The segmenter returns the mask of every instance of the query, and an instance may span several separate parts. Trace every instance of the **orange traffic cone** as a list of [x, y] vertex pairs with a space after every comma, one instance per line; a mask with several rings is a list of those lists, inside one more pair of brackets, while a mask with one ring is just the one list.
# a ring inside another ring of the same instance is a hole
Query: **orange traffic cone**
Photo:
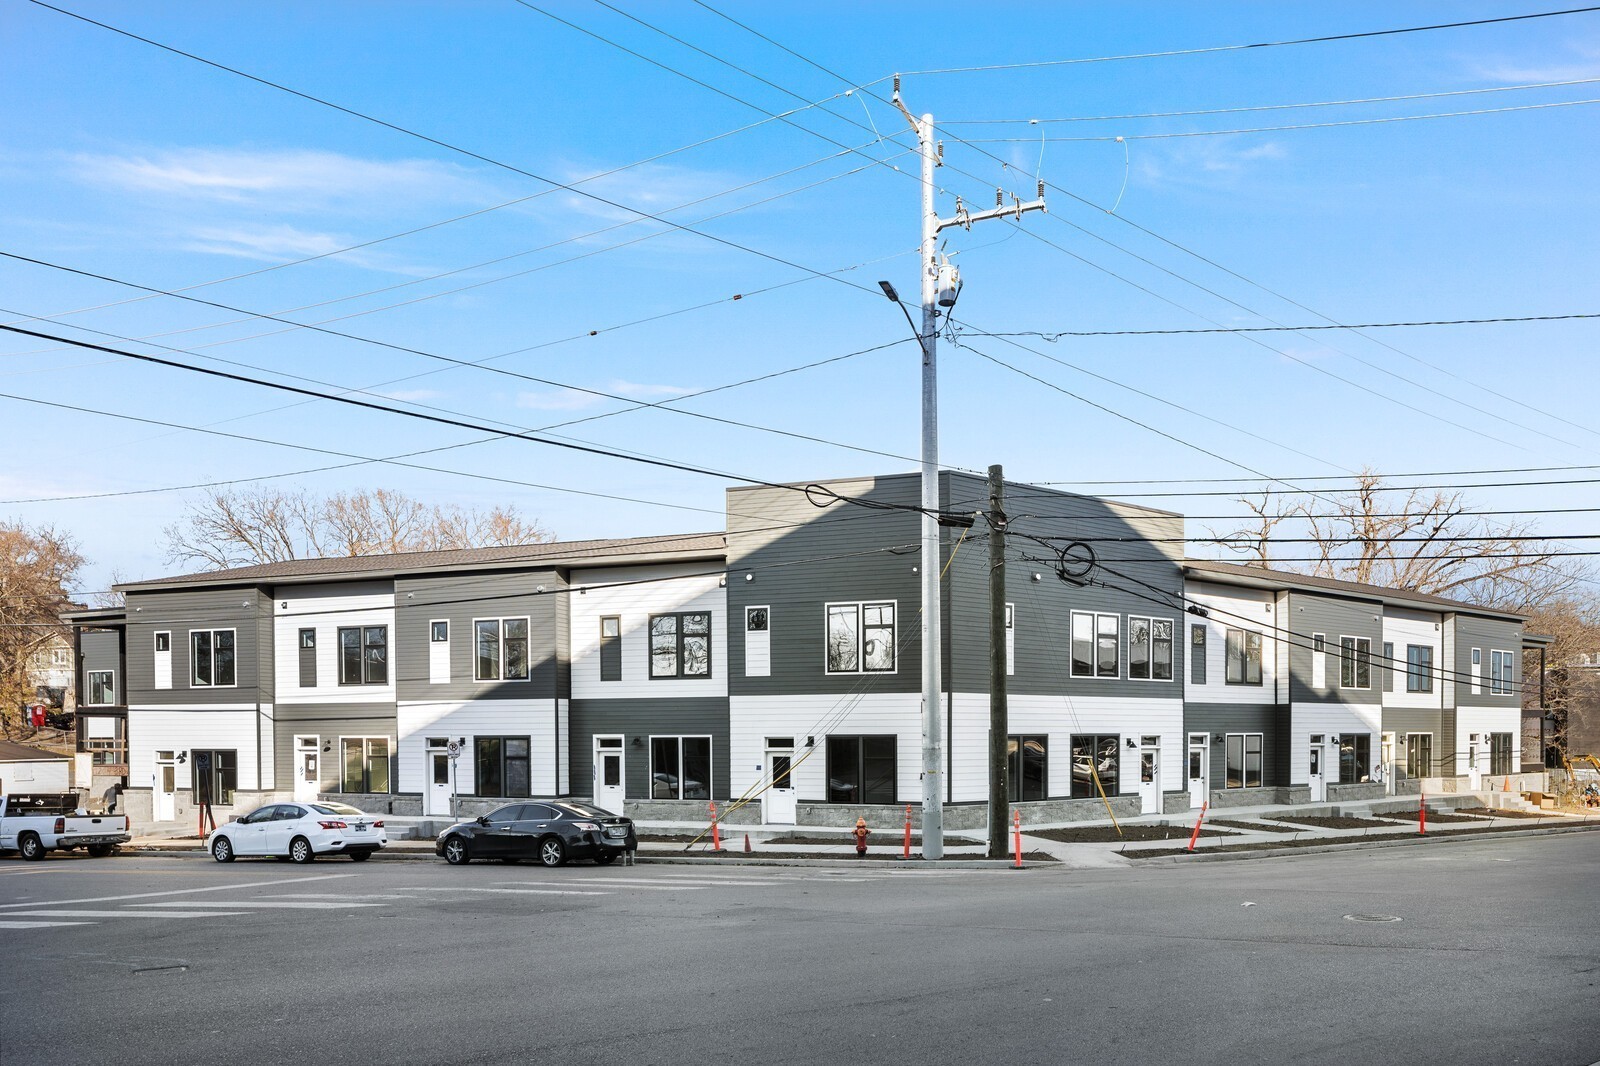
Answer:
[[748, 854], [752, 852], [751, 842], [748, 834], [744, 834], [744, 852]]

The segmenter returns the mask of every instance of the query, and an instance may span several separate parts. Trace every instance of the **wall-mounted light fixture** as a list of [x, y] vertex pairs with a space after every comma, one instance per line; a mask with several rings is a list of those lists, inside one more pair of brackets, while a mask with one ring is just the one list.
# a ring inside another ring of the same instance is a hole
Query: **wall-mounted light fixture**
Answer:
[[754, 573], [747, 573], [745, 576], [745, 580], [747, 583], [755, 581]]
[[636, 736], [632, 738], [631, 745], [636, 748], [641, 748], [644, 746], [643, 739], [640, 737]]
[[727, 584], [727, 580], [726, 575], [719, 576], [718, 585], [719, 588], [726, 588]]
[[280, 609], [287, 609], [288, 605], [287, 601], [280, 601]]
[[323, 753], [331, 753], [332, 749], [331, 742], [329, 741], [325, 741], [321, 749]]
[[1128, 737], [1126, 741], [1126, 746], [1130, 749], [1135, 749], [1137, 746], [1135, 742], [1132, 737]]
[[187, 752], [183, 751], [177, 752], [176, 761], [179, 764], [184, 764], [187, 760]]
[[536, 586], [535, 592], [541, 594], [546, 591], [546, 587], [542, 584]]
[[813, 748], [815, 745], [815, 740], [814, 736], [810, 736], [808, 735], [806, 739], [806, 748]]
[[1037, 583], [1042, 581], [1042, 574], [1037, 572], [1030, 575], [1033, 582]]

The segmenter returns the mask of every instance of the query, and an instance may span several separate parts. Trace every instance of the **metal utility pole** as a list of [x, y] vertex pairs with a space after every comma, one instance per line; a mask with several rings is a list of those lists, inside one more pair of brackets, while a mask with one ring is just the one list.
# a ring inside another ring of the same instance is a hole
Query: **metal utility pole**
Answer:
[[895, 75], [892, 101], [917, 134], [922, 167], [922, 239], [920, 248], [922, 327], [918, 337], [922, 350], [921, 508], [923, 512], [921, 535], [922, 621], [923, 857], [928, 860], [942, 860], [944, 787], [941, 701], [942, 687], [940, 652], [940, 566], [936, 346], [940, 306], [954, 307], [959, 289], [959, 274], [952, 265], [942, 261], [937, 248], [937, 234], [952, 225], [970, 229], [974, 222], [1010, 216], [1020, 219], [1024, 212], [1046, 209], [1041, 180], [1035, 201], [1004, 204], [1002, 190], [996, 190], [996, 208], [970, 213], [958, 197], [955, 217], [940, 219], [936, 210], [934, 172], [940, 162], [931, 113], [916, 119], [901, 100], [899, 75]]
[[990, 631], [989, 678], [990, 692], [990, 729], [989, 858], [997, 859], [1005, 858], [1007, 826], [1009, 821], [1008, 772], [1008, 709], [1006, 683], [1007, 676], [1005, 550], [1006, 518], [1003, 509], [1003, 468], [997, 464], [989, 467], [989, 504], [988, 521], [990, 529], [989, 573]]

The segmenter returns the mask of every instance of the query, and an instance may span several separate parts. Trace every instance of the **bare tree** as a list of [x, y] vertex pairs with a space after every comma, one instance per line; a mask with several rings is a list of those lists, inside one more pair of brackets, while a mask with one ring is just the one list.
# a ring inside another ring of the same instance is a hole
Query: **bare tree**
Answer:
[[0, 522], [0, 729], [8, 736], [15, 736], [23, 724], [23, 706], [37, 696], [31, 673], [32, 657], [67, 635], [67, 627], [61, 624], [59, 614], [73, 606], [67, 594], [84, 562], [71, 537], [50, 527], [29, 527], [17, 522]]
[[[1221, 535], [1212, 530], [1215, 543], [1248, 557], [1247, 563], [1462, 600], [1498, 610], [1524, 614], [1578, 595], [1592, 568], [1564, 556], [1556, 544], [1539, 538], [1532, 523], [1497, 523], [1477, 514], [1461, 492], [1388, 489], [1379, 475], [1364, 470], [1353, 489], [1290, 504], [1273, 492], [1239, 500], [1253, 515], [1248, 525]], [[1273, 562], [1268, 547], [1279, 548], [1279, 561]]]
[[553, 535], [535, 521], [523, 518], [513, 506], [500, 506], [488, 511], [452, 505], [429, 506], [393, 489], [364, 490], [321, 497], [266, 488], [215, 491], [190, 504], [183, 519], [166, 528], [169, 562], [219, 569], [302, 558], [342, 557], [552, 541]]

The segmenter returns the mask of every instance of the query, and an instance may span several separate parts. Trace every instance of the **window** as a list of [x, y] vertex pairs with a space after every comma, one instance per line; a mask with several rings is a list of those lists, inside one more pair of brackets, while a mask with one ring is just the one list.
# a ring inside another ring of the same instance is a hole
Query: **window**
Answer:
[[1232, 685], [1262, 685], [1262, 635], [1256, 632], [1230, 628], [1226, 630], [1226, 648], [1225, 683]]
[[1383, 661], [1382, 666], [1384, 681], [1384, 691], [1389, 692], [1394, 691], [1394, 678], [1396, 672], [1394, 668], [1394, 643], [1385, 641], [1382, 646]]
[[1071, 675], [1075, 677], [1090, 677], [1115, 678], [1120, 676], [1120, 616], [1113, 614], [1095, 614], [1074, 611], [1071, 615]]
[[82, 750], [91, 753], [92, 765], [112, 765], [126, 763], [126, 720], [119, 717], [101, 716], [83, 718]]
[[303, 688], [316, 687], [317, 681], [316, 631], [312, 628], [303, 628], [298, 631], [298, 685]]
[[827, 740], [827, 801], [835, 803], [895, 804], [897, 798], [897, 738], [893, 736], [829, 736]]
[[1029, 736], [1012, 736], [1008, 738], [1008, 781], [1009, 797], [1012, 802], [1048, 799], [1048, 737], [1043, 735]]
[[528, 737], [480, 737], [475, 737], [476, 794], [481, 797], [526, 797], [530, 795], [530, 741]]
[[449, 639], [449, 625], [448, 620], [435, 620], [430, 623], [430, 643], [447, 643]]
[[1343, 688], [1370, 689], [1371, 643], [1369, 638], [1341, 637], [1341, 671], [1340, 686]]
[[1507, 732], [1489, 734], [1490, 762], [1489, 771], [1491, 775], [1507, 775], [1513, 772], [1512, 763], [1512, 734]]
[[235, 750], [198, 750], [190, 752], [193, 763], [194, 799], [195, 804], [209, 803], [225, 806], [233, 805], [237, 783], [237, 758]]
[[600, 618], [600, 672], [602, 681], [620, 681], [622, 677], [622, 653], [619, 615]]
[[746, 627], [748, 632], [767, 632], [769, 627], [769, 612], [767, 607], [751, 607], [746, 609]]
[[1120, 735], [1077, 735], [1070, 736], [1071, 774], [1071, 797], [1076, 798], [1094, 798], [1101, 795], [1112, 796], [1117, 794]]
[[529, 680], [529, 620], [525, 617], [475, 621], [475, 679], [481, 681], [512, 680]]
[[1339, 784], [1351, 784], [1369, 781], [1371, 734], [1344, 734], [1336, 737], [1339, 748]]
[[1491, 694], [1513, 694], [1513, 653], [1509, 651], [1491, 651]]
[[191, 687], [233, 687], [236, 682], [235, 630], [191, 631]]
[[1412, 733], [1406, 735], [1407, 747], [1407, 775], [1412, 778], [1422, 778], [1432, 776], [1433, 763], [1431, 750], [1432, 740], [1432, 733]]
[[163, 631], [154, 633], [154, 650], [159, 653], [165, 653], [170, 652], [170, 632]]
[[371, 627], [340, 627], [337, 632], [339, 647], [339, 685], [387, 684], [387, 626]]
[[314, 628], [304, 628], [299, 630], [299, 647], [304, 650], [314, 650], [316, 646], [316, 632]]
[[114, 682], [114, 671], [108, 670], [87, 671], [87, 705], [115, 705]]
[[1227, 734], [1225, 738], [1226, 788], [1257, 788], [1263, 785], [1263, 734], [1257, 733]]
[[895, 602], [864, 602], [860, 603], [834, 603], [826, 605], [827, 645], [826, 673], [893, 672], [896, 668]]
[[1433, 649], [1428, 645], [1407, 645], [1407, 674], [1406, 691], [1414, 693], [1427, 693], [1433, 691], [1433, 678], [1432, 671]]
[[1206, 659], [1207, 641], [1207, 627], [1203, 624], [1191, 624], [1191, 645], [1189, 656], [1191, 670], [1190, 683], [1198, 685], [1207, 684], [1207, 663]]
[[1172, 680], [1172, 621], [1131, 616], [1128, 620], [1128, 677], [1138, 679]]
[[650, 616], [650, 678], [711, 677], [711, 614], [706, 612]]
[[709, 800], [711, 796], [711, 738], [707, 736], [668, 736], [651, 738], [651, 799]]
[[343, 793], [388, 793], [390, 789], [390, 740], [385, 737], [370, 738], [345, 738], [341, 740], [343, 763], [342, 788]]

